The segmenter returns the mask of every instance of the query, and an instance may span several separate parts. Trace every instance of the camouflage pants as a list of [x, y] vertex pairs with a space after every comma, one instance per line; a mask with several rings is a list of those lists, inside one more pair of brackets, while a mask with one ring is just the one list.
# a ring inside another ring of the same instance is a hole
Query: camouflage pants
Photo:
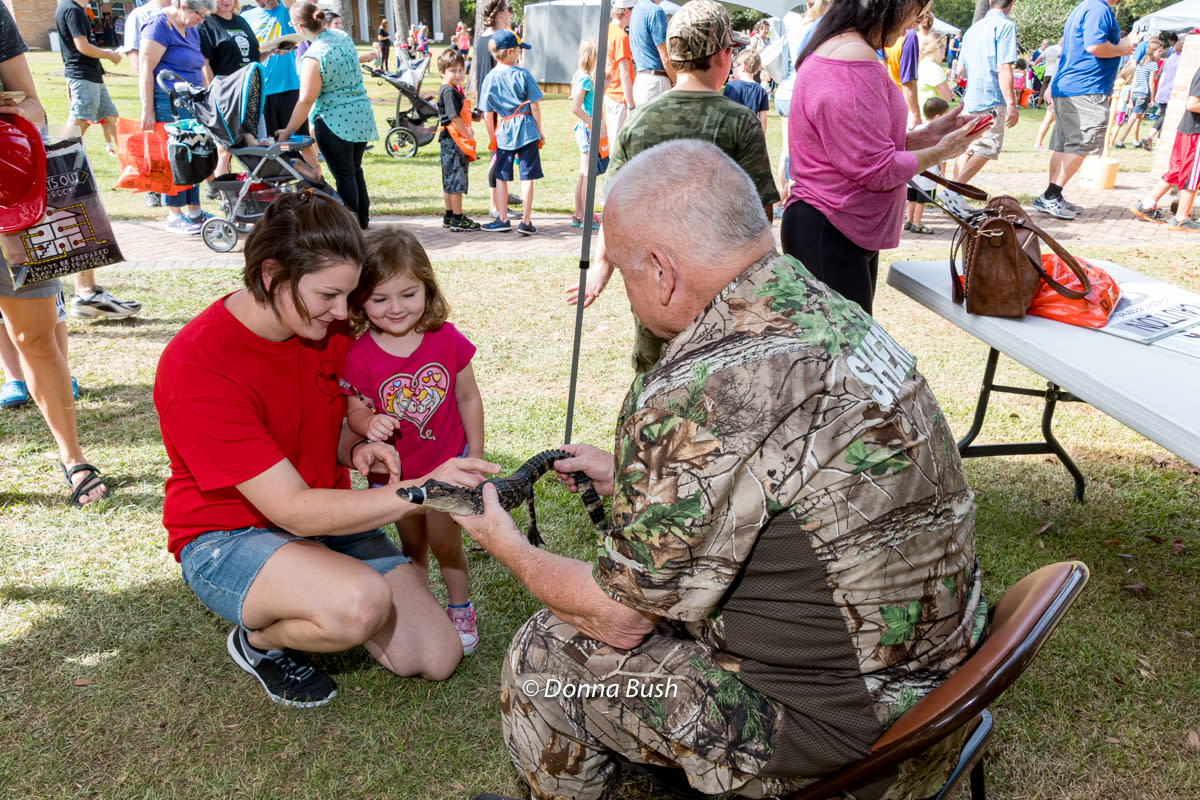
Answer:
[[661, 624], [636, 650], [620, 651], [579, 634], [574, 628], [543, 609], [517, 632], [507, 654], [502, 675], [502, 721], [510, 756], [529, 784], [534, 800], [593, 800], [611, 796], [619, 775], [617, 754], [636, 762], [683, 768], [695, 788], [710, 795], [731, 791], [750, 797], [773, 795], [808, 782], [756, 778], [772, 757], [771, 739], [783, 713], [777, 703], [745, 686], [735, 674], [736, 664], [718, 664], [718, 652]]

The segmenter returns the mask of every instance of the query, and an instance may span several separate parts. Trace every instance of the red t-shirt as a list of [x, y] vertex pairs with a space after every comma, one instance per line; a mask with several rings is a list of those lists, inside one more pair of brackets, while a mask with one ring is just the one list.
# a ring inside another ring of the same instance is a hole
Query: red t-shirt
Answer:
[[398, 437], [392, 440], [401, 459], [402, 478], [407, 479], [421, 477], [449, 459], [461, 455], [467, 443], [455, 395], [457, 374], [469, 365], [476, 349], [451, 323], [444, 323], [438, 330], [426, 332], [416, 350], [407, 357], [396, 356], [382, 350], [369, 331], [354, 342], [345, 360], [345, 379], [358, 391], [372, 400], [379, 412], [393, 414], [403, 422]]
[[168, 550], [177, 557], [180, 549], [201, 533], [254, 526], [269, 527], [274, 524], [245, 499], [235, 485], [257, 476], [284, 459], [289, 460], [309, 486], [316, 488], [350, 488], [348, 471], [337, 463], [337, 444], [346, 406], [337, 384], [352, 339], [341, 325], [320, 342], [295, 337], [282, 342], [267, 341], [249, 330], [226, 309], [222, 297], [185, 326], [165, 348], [156, 372], [154, 400], [171, 469], [165, 492], [163, 522], [168, 532]]

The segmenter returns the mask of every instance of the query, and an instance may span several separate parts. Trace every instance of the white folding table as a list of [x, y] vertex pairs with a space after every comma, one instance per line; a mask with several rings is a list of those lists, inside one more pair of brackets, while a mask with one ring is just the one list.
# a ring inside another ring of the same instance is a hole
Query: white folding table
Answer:
[[[1054, 407], [1058, 401], [1081, 400], [1102, 411], [1193, 464], [1200, 466], [1200, 360], [1153, 344], [1140, 343], [1095, 330], [1031, 316], [1019, 320], [972, 315], [953, 302], [948, 262], [892, 262], [887, 279], [888, 284], [991, 347], [972, 427], [957, 444], [962, 457], [1050, 453], [1057, 456], [1074, 478], [1076, 500], [1083, 500], [1084, 478], [1051, 431]], [[972, 445], [982, 427], [991, 391], [1043, 397], [1042, 442]], [[1000, 353], [1049, 380], [1046, 390], [996, 385], [993, 378]], [[1155, 279], [1115, 264], [1092, 260], [1119, 282], [1149, 282]]]

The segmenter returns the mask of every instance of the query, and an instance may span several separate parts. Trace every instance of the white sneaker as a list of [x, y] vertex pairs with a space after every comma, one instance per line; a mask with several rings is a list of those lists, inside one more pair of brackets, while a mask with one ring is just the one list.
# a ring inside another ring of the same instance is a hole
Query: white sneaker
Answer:
[[1035, 199], [1032, 204], [1032, 208], [1036, 211], [1063, 220], [1075, 220], [1076, 214], [1067, 208], [1063, 203], [1060, 198], [1051, 199], [1042, 194]]
[[952, 190], [945, 188], [941, 188], [938, 193], [942, 204], [959, 217], [968, 217], [975, 212], [967, 205], [965, 199], [958, 193]]

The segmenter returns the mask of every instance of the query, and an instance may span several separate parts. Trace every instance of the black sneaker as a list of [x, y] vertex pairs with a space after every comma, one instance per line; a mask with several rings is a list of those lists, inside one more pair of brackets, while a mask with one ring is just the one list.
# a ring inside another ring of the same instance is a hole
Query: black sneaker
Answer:
[[481, 229], [479, 224], [463, 215], [458, 215], [449, 221], [447, 226], [453, 233], [478, 231]]
[[82, 319], [102, 317], [112, 319], [122, 319], [138, 313], [141, 309], [140, 302], [115, 298], [100, 286], [94, 286], [91, 294], [85, 297], [77, 294], [73, 296], [68, 309], [69, 316]]
[[293, 650], [278, 650], [262, 651], [248, 644], [244, 629], [236, 626], [227, 637], [227, 650], [236, 664], [259, 681], [272, 702], [292, 707], [311, 708], [326, 704], [337, 695], [336, 684], [328, 675], [315, 669], [303, 654]]
[[512, 230], [510, 222], [506, 220], [502, 221], [498, 219], [494, 219], [488, 223], [481, 225], [481, 230], [492, 232], [508, 232]]

